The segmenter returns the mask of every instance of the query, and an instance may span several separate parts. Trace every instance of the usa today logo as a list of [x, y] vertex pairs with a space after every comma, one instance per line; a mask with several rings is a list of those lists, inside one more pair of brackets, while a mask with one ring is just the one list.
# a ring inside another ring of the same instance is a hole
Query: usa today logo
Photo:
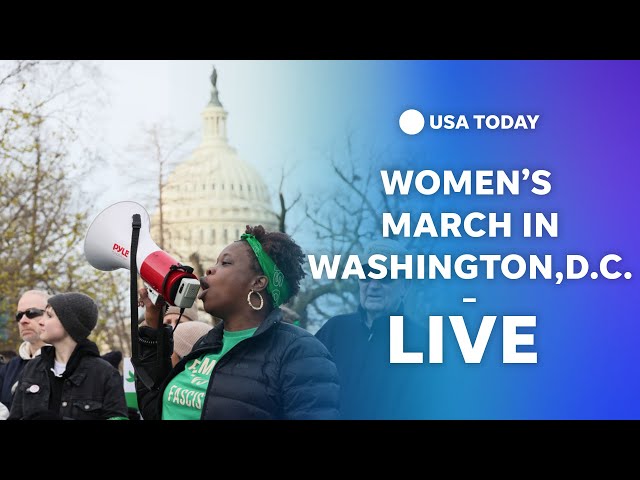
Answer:
[[[428, 125], [430, 129], [435, 130], [443, 129], [448, 130], [468, 130], [472, 128], [479, 130], [485, 129], [494, 130], [534, 130], [541, 115], [517, 114], [519, 115], [499, 114], [474, 114], [468, 119], [466, 115], [441, 114], [430, 114]], [[415, 135], [419, 133], [424, 129], [426, 121], [422, 113], [415, 109], [408, 109], [402, 113], [399, 119], [399, 125], [402, 131], [408, 135]]]

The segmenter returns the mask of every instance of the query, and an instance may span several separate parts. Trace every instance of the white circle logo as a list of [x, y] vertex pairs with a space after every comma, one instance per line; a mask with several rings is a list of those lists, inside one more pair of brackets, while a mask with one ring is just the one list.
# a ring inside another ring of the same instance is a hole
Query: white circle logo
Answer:
[[414, 135], [422, 131], [424, 127], [425, 120], [422, 114], [418, 110], [410, 109], [403, 112], [399, 119], [399, 126], [403, 132], [409, 135]]

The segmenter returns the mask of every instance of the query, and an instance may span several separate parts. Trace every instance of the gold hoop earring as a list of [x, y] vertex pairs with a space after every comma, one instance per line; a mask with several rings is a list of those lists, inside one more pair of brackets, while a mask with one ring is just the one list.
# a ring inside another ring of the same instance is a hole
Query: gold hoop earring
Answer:
[[[261, 310], [262, 309], [264, 305], [264, 301], [262, 296], [259, 291], [250, 290], [250, 291], [247, 297], [247, 302], [251, 307], [253, 309], [257, 311]], [[256, 307], [252, 304], [251, 299], [251, 294], [254, 294], [253, 293], [257, 294], [260, 299], [260, 303], [259, 307]]]

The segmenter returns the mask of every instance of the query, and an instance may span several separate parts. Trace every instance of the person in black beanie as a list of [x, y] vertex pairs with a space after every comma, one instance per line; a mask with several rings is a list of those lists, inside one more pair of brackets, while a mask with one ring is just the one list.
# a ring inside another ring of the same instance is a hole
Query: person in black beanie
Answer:
[[41, 339], [51, 345], [42, 348], [41, 356], [28, 363], [18, 386], [8, 419], [76, 419], [80, 420], [127, 419], [127, 409], [122, 381], [118, 371], [100, 356], [96, 344], [86, 338], [97, 324], [98, 308], [92, 298], [84, 294], [72, 292], [55, 295], [49, 298], [45, 313], [40, 319]]

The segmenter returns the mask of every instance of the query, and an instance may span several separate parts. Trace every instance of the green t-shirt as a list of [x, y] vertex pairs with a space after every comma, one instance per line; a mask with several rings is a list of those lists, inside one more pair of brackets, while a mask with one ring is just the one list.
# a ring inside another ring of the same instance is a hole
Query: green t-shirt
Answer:
[[240, 342], [252, 336], [258, 327], [239, 331], [223, 331], [222, 347], [220, 352], [207, 354], [191, 360], [185, 365], [185, 369], [173, 378], [163, 392], [162, 420], [200, 420], [206, 392], [214, 366], [219, 359]]

